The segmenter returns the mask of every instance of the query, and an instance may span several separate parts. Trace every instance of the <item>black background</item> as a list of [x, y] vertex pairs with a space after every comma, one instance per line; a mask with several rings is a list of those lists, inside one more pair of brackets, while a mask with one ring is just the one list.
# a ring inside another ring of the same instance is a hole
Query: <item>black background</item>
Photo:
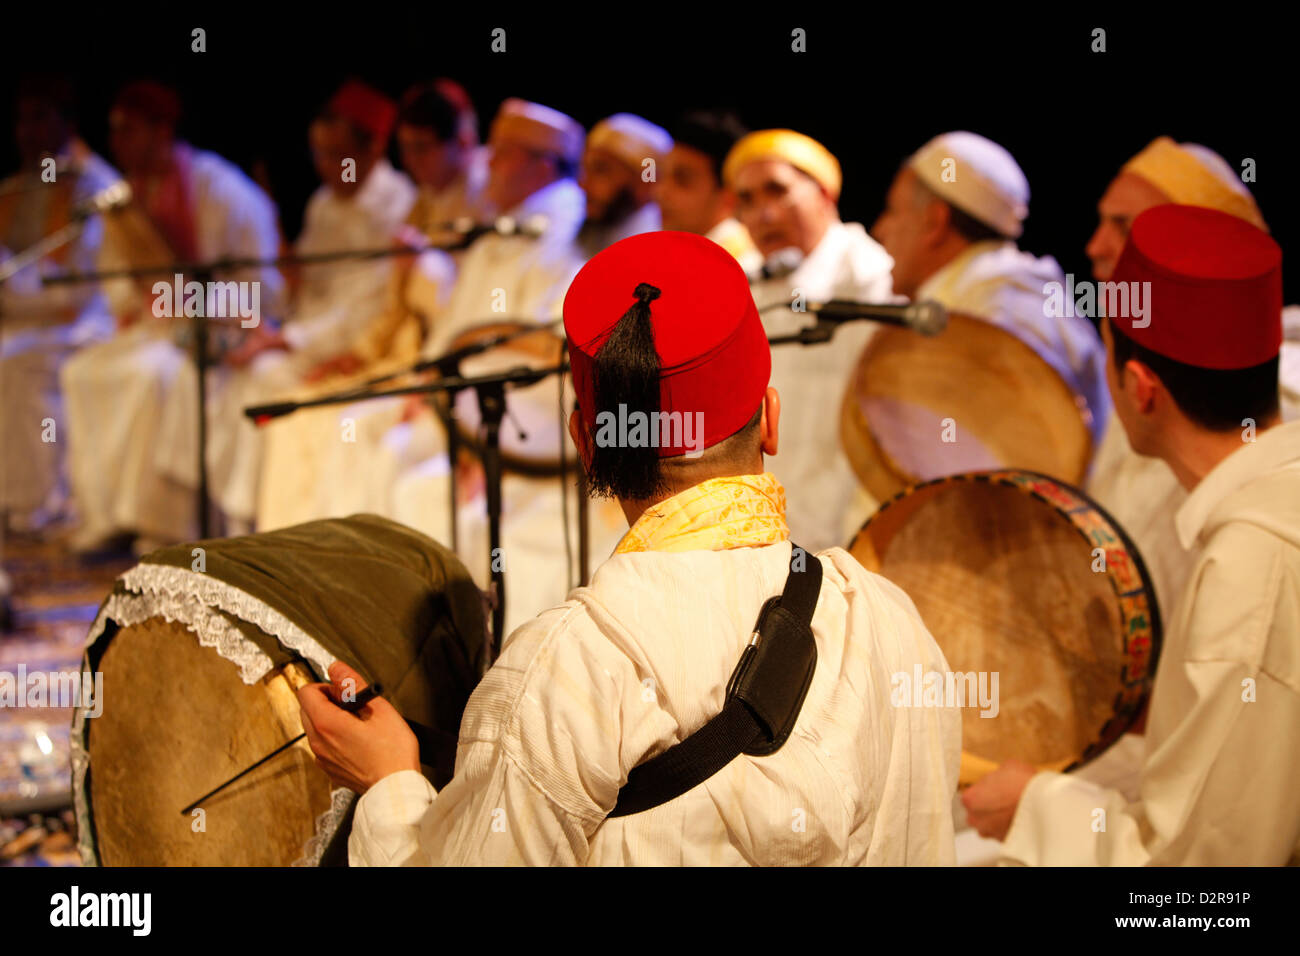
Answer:
[[[946, 4], [910, 4], [900, 8], [846, 7], [837, 15], [794, 7], [733, 6], [734, 13], [702, 12], [687, 4], [621, 4], [593, 9], [552, 4], [546, 14], [492, 10], [449, 13], [441, 3], [409, 8], [347, 4], [243, 11], [222, 7], [108, 15], [44, 9], [6, 34], [0, 128], [12, 130], [12, 90], [24, 69], [61, 69], [75, 77], [83, 136], [106, 157], [106, 112], [114, 92], [127, 80], [149, 76], [176, 84], [185, 101], [182, 136], [250, 168], [264, 163], [287, 238], [297, 235], [305, 202], [317, 184], [306, 148], [307, 122], [341, 79], [354, 74], [397, 96], [411, 82], [446, 74], [462, 82], [476, 102], [484, 135], [496, 106], [507, 96], [523, 96], [566, 111], [587, 126], [613, 112], [630, 111], [666, 125], [684, 108], [733, 107], [750, 127], [789, 126], [818, 138], [839, 157], [845, 171], [840, 213], [845, 220], [873, 223], [898, 162], [932, 135], [950, 129], [971, 129], [1006, 145], [1024, 168], [1034, 192], [1022, 248], [1056, 257], [1068, 273], [1091, 274], [1083, 249], [1096, 224], [1095, 203], [1123, 161], [1161, 133], [1211, 146], [1237, 168], [1247, 156], [1258, 164], [1253, 192], [1284, 251], [1295, 241], [1295, 175], [1290, 154], [1295, 81], [1285, 21], [1247, 6], [1233, 22], [1212, 22], [1202, 7], [1189, 5], [1152, 16], [1094, 6], [1083, 12], [988, 5], [983, 13], [953, 13]], [[0, 170], [11, 170], [17, 161], [10, 133], [0, 147]], [[207, 29], [207, 53], [190, 52], [192, 28]], [[1300, 280], [1295, 263], [1284, 258], [1289, 302]], [[807, 30], [807, 53], [790, 51], [793, 27]], [[491, 30], [506, 29], [507, 53], [491, 53]], [[1092, 53], [1092, 29], [1106, 29], [1106, 53]], [[1230, 18], [1235, 8], [1224, 7], [1214, 20]]]

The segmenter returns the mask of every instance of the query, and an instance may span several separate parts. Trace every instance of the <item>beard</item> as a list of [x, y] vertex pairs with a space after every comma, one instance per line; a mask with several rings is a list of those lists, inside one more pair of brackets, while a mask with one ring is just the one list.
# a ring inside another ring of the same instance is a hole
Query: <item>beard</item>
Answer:
[[636, 211], [638, 206], [631, 187], [625, 187], [619, 190], [599, 215], [594, 215], [589, 211], [584, 224], [593, 227], [604, 227], [612, 225], [620, 221]]

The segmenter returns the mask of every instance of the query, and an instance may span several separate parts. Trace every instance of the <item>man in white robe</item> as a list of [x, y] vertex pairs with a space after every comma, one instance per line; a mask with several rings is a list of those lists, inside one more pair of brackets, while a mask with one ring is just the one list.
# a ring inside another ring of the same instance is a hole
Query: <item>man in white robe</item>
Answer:
[[[792, 273], [756, 282], [753, 291], [769, 335], [791, 334], [813, 323], [815, 316], [803, 310], [808, 304], [837, 298], [878, 303], [893, 301], [890, 274], [892, 259], [860, 224], [840, 222], [836, 205], [842, 184], [839, 163], [823, 146], [805, 135], [788, 130], [768, 130], [751, 133], [735, 145], [724, 166], [724, 179], [737, 196], [737, 215], [764, 257], [772, 261], [792, 253], [799, 263]], [[787, 344], [774, 347], [772, 382], [783, 397], [782, 479], [788, 493], [789, 519], [793, 536], [810, 549], [844, 546], [872, 511], [859, 499], [859, 484], [840, 441], [840, 408], [850, 375], [873, 330], [868, 322], [851, 322], [838, 328], [830, 342], [810, 346]]]
[[[12, 527], [34, 531], [62, 518], [68, 494], [64, 457], [66, 424], [58, 379], [59, 368], [77, 348], [111, 337], [114, 322], [106, 298], [98, 284], [42, 285], [42, 280], [66, 272], [92, 272], [96, 268], [104, 231], [102, 218], [90, 215], [71, 242], [18, 272], [0, 287], [0, 515]], [[44, 79], [24, 84], [17, 98], [16, 138], [22, 163], [20, 171], [0, 183], [0, 264], [83, 215], [78, 207], [119, 179], [117, 173], [76, 136], [71, 108], [71, 92], [66, 83]]]
[[1019, 165], [1003, 147], [977, 134], [958, 130], [933, 138], [905, 162], [890, 187], [885, 208], [871, 231], [893, 258], [893, 291], [912, 300], [936, 300], [951, 311], [981, 318], [1017, 336], [1054, 368], [1075, 395], [1086, 400], [1094, 446], [1099, 442], [1109, 415], [1101, 340], [1089, 320], [1081, 315], [1052, 315], [1047, 290], [1053, 285], [1064, 290], [1065, 276], [1055, 259], [1022, 252], [1016, 244], [1029, 210], [1029, 185]]
[[[1266, 230], [1266, 224], [1248, 189], [1227, 162], [1206, 147], [1191, 143], [1177, 144], [1167, 137], [1160, 137], [1126, 164], [1107, 189], [1098, 204], [1099, 223], [1087, 246], [1095, 281], [1109, 281], [1132, 220], [1151, 207], [1172, 202], [1216, 208]], [[1197, 557], [1195, 551], [1182, 548], [1174, 519], [1188, 495], [1168, 466], [1158, 458], [1135, 453], [1119, 423], [1112, 421], [1098, 450], [1086, 489], [1123, 525], [1137, 545], [1152, 576], [1160, 607], [1171, 610], [1177, 605]], [[1284, 338], [1279, 369], [1281, 408], [1284, 421], [1300, 418], [1300, 306], [1283, 310]]]
[[[401, 242], [415, 249], [432, 242], [454, 242], [447, 225], [461, 219], [480, 224], [489, 220], [493, 209], [485, 194], [488, 170], [486, 149], [478, 145], [477, 118], [466, 92], [455, 82], [444, 79], [411, 87], [404, 95], [398, 112], [397, 137], [403, 165], [419, 187], [415, 203], [397, 234]], [[430, 251], [410, 259], [394, 258], [385, 301], [351, 341], [336, 342], [337, 352], [307, 373], [306, 384], [287, 396], [302, 400], [340, 391], [416, 362], [427, 329], [439, 319], [454, 286], [457, 264], [465, 253]], [[261, 531], [330, 516], [333, 480], [328, 471], [352, 414], [328, 406], [296, 412], [261, 426], [265, 442], [256, 521]]]
[[[191, 357], [177, 342], [187, 343], [186, 317], [169, 315], [168, 299], [154, 290], [155, 280], [170, 287], [172, 278], [163, 274], [135, 282], [114, 281], [108, 289], [121, 330], [110, 341], [83, 349], [63, 366], [59, 376], [67, 405], [70, 479], [81, 525], [75, 539], [77, 546], [90, 549], [121, 533], [139, 536], [138, 548], [146, 549], [156, 540], [181, 540], [196, 535], [197, 514], [193, 487], [171, 480], [159, 467], [160, 447], [159, 424], [172, 401], [176, 379]], [[102, 263], [106, 268], [214, 261], [227, 257], [272, 259], [277, 255], [279, 239], [274, 208], [268, 197], [239, 168], [212, 153], [189, 146], [174, 137], [181, 107], [174, 91], [145, 81], [122, 90], [109, 117], [112, 150], [133, 190], [136, 205], [106, 219], [107, 235]], [[283, 308], [284, 283], [276, 268], [235, 270], [212, 279], [257, 285], [261, 312], [271, 317]]]
[[673, 147], [662, 165], [657, 196], [664, 229], [702, 234], [721, 245], [735, 257], [748, 274], [761, 269], [762, 258], [744, 226], [734, 216], [736, 198], [722, 179], [722, 167], [729, 152], [747, 131], [731, 113], [702, 111], [686, 114], [672, 129]]
[[963, 801], [979, 833], [1002, 840], [1006, 860], [1031, 865], [1279, 865], [1300, 863], [1300, 763], [1294, 743], [1300, 734], [1300, 436], [1300, 422], [1281, 422], [1276, 371], [1282, 335], [1281, 249], [1265, 233], [1229, 214], [1200, 207], [1166, 204], [1137, 216], [1112, 274], [1115, 281], [1151, 282], [1148, 316], [1109, 316], [1104, 326], [1114, 407], [1134, 449], [1164, 460], [1188, 493], [1175, 518], [1179, 540], [1199, 556], [1178, 604], [1167, 612], [1163, 643], [1155, 676], [1136, 799], [1077, 774], [1041, 773], [1018, 761], [1009, 761], [964, 792]]
[[672, 139], [664, 129], [634, 114], [619, 113], [601, 120], [592, 127], [586, 138], [579, 179], [585, 195], [586, 219], [576, 239], [583, 261], [620, 239], [661, 228], [661, 218], [656, 196], [659, 168], [673, 146]]
[[[532, 617], [537, 608], [559, 603], [578, 580], [578, 508], [588, 508], [589, 560], [597, 563], [612, 551], [624, 529], [620, 517], [608, 502], [591, 504], [578, 499], [572, 470], [564, 478], [508, 472], [503, 475], [499, 556], [491, 555], [485, 486], [479, 483], [461, 504], [465, 527], [459, 551], [476, 578], [486, 587], [491, 563], [499, 560], [505, 567], [506, 632]], [[660, 214], [654, 199], [658, 168], [673, 145], [667, 131], [635, 115], [620, 112], [597, 123], [585, 137], [579, 181], [584, 193], [586, 216], [567, 260], [548, 286], [548, 295], [562, 295], [571, 277], [587, 258], [620, 239], [660, 229]], [[448, 472], [444, 454], [426, 460], [398, 483], [398, 519], [428, 528], [431, 507], [445, 509]], [[541, 310], [529, 303], [527, 317], [558, 318], [559, 297]], [[551, 395], [547, 405], [560, 417], [558, 387], [553, 380], [537, 392]], [[576, 448], [566, 448], [570, 469], [576, 468]], [[565, 440], [563, 429], [556, 429], [560, 440]], [[445, 518], [433, 527], [447, 527]], [[515, 427], [508, 419], [502, 429]]]
[[[662, 396], [710, 393], [700, 408], [708, 435], [699, 457], [651, 448], [664, 488], [650, 499], [638, 497], [632, 472], [618, 473], [619, 455], [642, 456], [648, 449], [611, 448], [605, 475], [633, 529], [587, 587], [515, 631], [464, 711], [453, 780], [438, 793], [420, 772], [418, 749], [401, 716], [381, 697], [359, 719], [328, 701], [323, 683], [300, 691], [304, 728], [320, 765], [336, 783], [362, 793], [348, 844], [352, 865], [936, 865], [953, 861], [950, 802], [959, 763], [960, 716], [955, 708], [892, 706], [891, 675], [919, 668], [944, 670], [944, 658], [905, 594], [836, 547], [817, 557], [791, 549], [779, 481], [764, 471], [764, 456], [777, 452], [780, 400], [768, 382], [767, 344], [744, 273], [725, 251], [693, 234], [653, 233], [609, 248], [576, 279], [564, 307], [572, 361], [602, 361], [607, 334], [644, 282], [663, 297], [640, 300], [650, 309], [644, 339], [629, 340], [685, 359], [663, 372]], [[728, 682], [765, 601], [780, 592], [804, 559], [819, 562], [823, 576], [810, 627], [818, 656], [810, 685], [788, 739], [768, 757], [740, 755], [681, 796], [640, 812], [610, 817], [631, 769], [684, 739], [722, 710]], [[595, 462], [592, 416], [622, 394], [589, 393], [579, 384], [580, 401], [594, 404], [569, 420], [586, 461]], [[332, 679], [365, 682], [343, 662], [334, 663]], [[621, 252], [639, 239], [664, 241]]]
[[[575, 257], [573, 240], [585, 216], [582, 191], [575, 179], [584, 141], [582, 127], [569, 116], [539, 104], [509, 98], [495, 117], [489, 137], [490, 162], [486, 196], [494, 209], [518, 222], [540, 227], [540, 236], [487, 234], [474, 241], [461, 260], [449, 301], [433, 319], [420, 356], [433, 359], [445, 353], [457, 336], [480, 324], [516, 319], [534, 323], [557, 315], [563, 290], [582, 263]], [[406, 400], [369, 401], [344, 407], [342, 414], [354, 427], [354, 441], [339, 442], [331, 449], [328, 514], [343, 515], [364, 511], [390, 516], [450, 545], [449, 504], [451, 473], [446, 461], [446, 435], [423, 397]]]
[[[260, 323], [227, 358], [228, 368], [213, 369], [209, 386], [209, 426], [207, 455], [211, 493], [232, 531], [250, 531], [256, 511], [263, 447], [263, 433], [243, 414], [243, 408], [284, 396], [321, 362], [337, 354], [341, 345], [356, 340], [384, 302], [395, 263], [393, 258], [330, 261], [303, 267], [290, 312], [281, 326], [274, 322]], [[385, 157], [397, 106], [384, 95], [357, 81], [349, 81], [337, 91], [308, 131], [314, 162], [322, 183], [309, 200], [294, 252], [302, 256], [354, 250], [365, 251], [389, 247], [415, 201], [416, 189], [407, 176], [393, 168]], [[189, 419], [197, 407], [197, 382], [192, 365], [183, 369], [178, 379], [177, 400], [170, 403], [161, 425], [166, 453], [159, 465], [170, 478], [191, 488], [197, 485], [197, 444]]]

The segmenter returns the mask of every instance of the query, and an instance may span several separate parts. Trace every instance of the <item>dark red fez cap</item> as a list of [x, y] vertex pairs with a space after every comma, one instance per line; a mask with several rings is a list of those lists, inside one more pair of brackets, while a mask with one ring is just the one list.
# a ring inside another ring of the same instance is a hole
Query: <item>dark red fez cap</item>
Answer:
[[336, 92], [329, 102], [328, 109], [336, 115], [346, 119], [355, 125], [369, 132], [376, 142], [387, 143], [398, 114], [397, 105], [386, 96], [368, 85], [355, 80], [349, 80]]
[[[597, 412], [618, 409], [596, 409], [593, 370], [596, 355], [628, 309], [638, 301], [635, 291], [640, 284], [649, 284], [661, 292], [650, 304], [651, 323], [660, 367], [660, 412], [703, 415], [704, 448], [720, 442], [745, 426], [758, 409], [770, 378], [771, 360], [769, 345], [743, 269], [732, 255], [710, 239], [691, 233], [659, 230], [618, 241], [592, 258], [576, 276], [565, 297], [563, 312], [573, 380], [586, 428], [595, 430]], [[684, 445], [659, 447], [659, 457], [679, 456], [690, 450]]]
[[1281, 247], [1266, 233], [1234, 216], [1208, 208], [1180, 205], [1162, 205], [1143, 212], [1135, 220], [1110, 281], [1116, 283], [1149, 283], [1144, 316], [1139, 319], [1132, 314], [1111, 319], [1122, 333], [1149, 350], [1185, 365], [1211, 369], [1243, 369], [1261, 364], [1279, 355], [1282, 339]]
[[181, 112], [181, 103], [178, 94], [167, 86], [151, 81], [136, 81], [119, 90], [112, 108], [144, 118], [150, 122], [175, 127], [179, 120]]

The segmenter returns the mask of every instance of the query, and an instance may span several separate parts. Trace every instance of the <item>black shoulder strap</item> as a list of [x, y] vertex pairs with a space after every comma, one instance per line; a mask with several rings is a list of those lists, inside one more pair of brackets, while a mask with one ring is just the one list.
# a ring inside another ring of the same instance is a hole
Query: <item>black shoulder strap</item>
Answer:
[[694, 734], [632, 770], [609, 817], [638, 813], [676, 798], [715, 774], [740, 754], [763, 755], [775, 752], [785, 742], [795, 724], [815, 668], [816, 650], [810, 625], [820, 590], [823, 570], [817, 557], [793, 545], [791, 568], [782, 594], [765, 602], [751, 639], [731, 677], [723, 710]]

